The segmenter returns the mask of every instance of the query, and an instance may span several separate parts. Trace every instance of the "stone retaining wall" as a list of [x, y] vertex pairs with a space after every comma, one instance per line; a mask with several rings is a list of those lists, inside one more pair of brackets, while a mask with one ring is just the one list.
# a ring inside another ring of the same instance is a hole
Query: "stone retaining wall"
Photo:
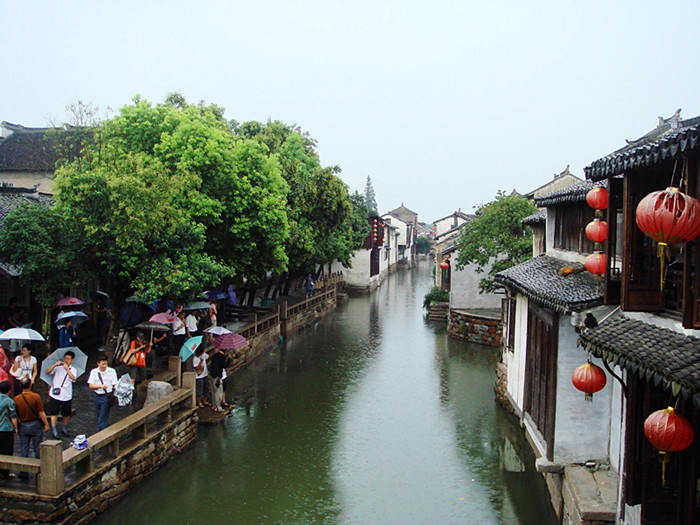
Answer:
[[451, 311], [448, 324], [448, 334], [453, 338], [496, 347], [500, 347], [502, 340], [502, 324], [500, 319], [485, 317], [470, 313], [459, 311]]
[[196, 410], [188, 409], [182, 413], [170, 424], [132, 446], [124, 446], [119, 457], [107, 463], [59, 495], [54, 497], [35, 494], [4, 491], [0, 493], [0, 523], [13, 525], [50, 523], [55, 524], [86, 524], [95, 519], [97, 515], [111, 506], [148, 475], [156, 470], [176, 456], [196, 439], [197, 431]]

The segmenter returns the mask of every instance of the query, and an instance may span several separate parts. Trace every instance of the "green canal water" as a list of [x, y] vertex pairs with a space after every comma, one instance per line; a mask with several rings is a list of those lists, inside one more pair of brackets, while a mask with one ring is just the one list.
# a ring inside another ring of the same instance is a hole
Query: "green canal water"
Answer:
[[232, 415], [217, 427], [200, 427], [197, 444], [149, 478], [94, 522], [105, 524], [143, 523], [162, 524], [546, 524], [551, 523], [543, 483], [534, 470], [534, 462], [516, 422], [494, 403], [493, 387], [498, 350], [448, 339], [444, 326], [431, 325], [423, 315], [422, 299], [431, 286], [431, 269], [426, 261], [414, 269], [393, 274], [371, 296], [354, 299], [310, 329], [290, 337], [285, 345], [233, 377], [237, 406]]

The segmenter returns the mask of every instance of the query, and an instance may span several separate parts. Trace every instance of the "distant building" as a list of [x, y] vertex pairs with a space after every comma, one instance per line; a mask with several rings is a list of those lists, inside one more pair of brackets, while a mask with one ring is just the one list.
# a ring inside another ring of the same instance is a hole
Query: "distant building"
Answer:
[[50, 128], [29, 128], [3, 121], [0, 125], [0, 181], [10, 183], [17, 187], [29, 188], [36, 187], [40, 192], [53, 193], [53, 176], [57, 159], [55, 144], [47, 134]]

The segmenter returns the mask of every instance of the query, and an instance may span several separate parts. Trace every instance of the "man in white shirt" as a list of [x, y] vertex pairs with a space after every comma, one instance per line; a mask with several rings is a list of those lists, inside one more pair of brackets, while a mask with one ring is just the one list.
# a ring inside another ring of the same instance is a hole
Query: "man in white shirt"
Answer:
[[117, 373], [113, 368], [108, 367], [108, 362], [107, 357], [103, 354], [99, 354], [97, 358], [97, 367], [90, 372], [87, 383], [90, 389], [92, 389], [95, 395], [95, 406], [97, 417], [98, 431], [105, 429], [109, 426], [109, 415], [110, 409], [109, 396], [114, 394], [114, 390], [118, 382]]
[[190, 312], [187, 316], [185, 320], [187, 335], [188, 338], [196, 336], [198, 331], [198, 320], [194, 313], [195, 312]]
[[70, 365], [75, 357], [75, 353], [69, 350], [64, 353], [63, 361], [58, 361], [47, 368], [46, 373], [53, 376], [51, 388], [49, 391], [49, 403], [47, 412], [50, 417], [51, 432], [54, 438], [58, 439], [58, 434], [56, 426], [58, 414], [61, 413], [63, 426], [61, 431], [64, 436], [71, 437], [66, 428], [71, 415], [72, 407], [72, 385], [76, 378], [76, 369]]

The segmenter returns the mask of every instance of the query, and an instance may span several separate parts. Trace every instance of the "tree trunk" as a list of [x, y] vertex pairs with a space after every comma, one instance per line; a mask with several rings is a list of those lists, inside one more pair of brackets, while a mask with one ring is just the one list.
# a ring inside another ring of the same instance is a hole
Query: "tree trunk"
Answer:
[[248, 303], [247, 301], [248, 306], [253, 306], [254, 303], [257, 286], [252, 280], [249, 280], [248, 285], [249, 290], [248, 291]]

